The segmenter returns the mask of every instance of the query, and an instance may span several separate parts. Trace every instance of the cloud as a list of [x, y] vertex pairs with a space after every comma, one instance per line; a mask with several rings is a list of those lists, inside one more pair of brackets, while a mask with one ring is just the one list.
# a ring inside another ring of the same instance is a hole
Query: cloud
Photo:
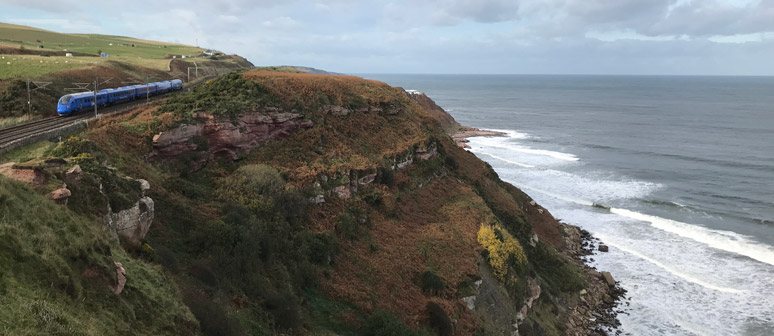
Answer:
[[26, 18], [20, 19], [11, 19], [7, 21], [14, 24], [38, 27], [52, 27], [55, 31], [62, 32], [87, 32], [96, 33], [100, 31], [100, 27], [99, 23], [76, 19], [66, 19], [44, 18], [42, 19]]
[[110, 2], [91, 0], [2, 0], [0, 20], [66, 32], [95, 32], [193, 44], [246, 56], [256, 64], [296, 64], [313, 66], [344, 72], [445, 72], [572, 73], [725, 73], [731, 71], [750, 74], [774, 74], [770, 59], [774, 54], [774, 0], [432, 0], [420, 1], [398, 0], [368, 1], [346, 0], [137, 0], [117, 13]]
[[1, 5], [5, 6], [39, 10], [49, 12], [67, 12], [78, 6], [79, 1], [75, 0], [63, 0], [59, 1], [43, 0], [3, 0]]
[[291, 29], [296, 28], [301, 26], [299, 22], [287, 16], [283, 16], [270, 20], [263, 21], [262, 25], [267, 28], [274, 29]]

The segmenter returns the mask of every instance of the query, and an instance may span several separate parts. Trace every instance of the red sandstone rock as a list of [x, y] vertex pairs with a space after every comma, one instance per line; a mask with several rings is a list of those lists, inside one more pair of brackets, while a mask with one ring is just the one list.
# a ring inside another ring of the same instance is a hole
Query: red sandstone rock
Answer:
[[18, 181], [25, 182], [37, 187], [44, 185], [46, 181], [46, 177], [44, 173], [37, 169], [20, 169], [14, 168], [15, 162], [11, 162], [0, 165], [0, 174], [7, 177]]
[[61, 187], [51, 192], [46, 196], [58, 203], [65, 203], [67, 199], [68, 198], [72, 195], [71, 191], [68, 189], [66, 184], [63, 184]]
[[238, 159], [238, 152], [248, 152], [253, 148], [266, 141], [285, 138], [300, 128], [310, 128], [314, 124], [310, 121], [303, 121], [303, 116], [296, 113], [282, 112], [275, 108], [265, 108], [261, 111], [250, 113], [240, 116], [233, 124], [231, 120], [218, 121], [211, 115], [199, 112], [193, 116], [199, 123], [192, 125], [184, 125], [166, 132], [154, 136], [152, 158], [166, 159], [175, 157], [184, 152], [197, 150], [198, 145], [191, 140], [196, 137], [204, 138], [207, 142], [207, 150], [200, 150], [207, 155], [200, 155], [200, 161], [194, 163], [196, 169], [204, 165], [213, 156], [233, 160]]

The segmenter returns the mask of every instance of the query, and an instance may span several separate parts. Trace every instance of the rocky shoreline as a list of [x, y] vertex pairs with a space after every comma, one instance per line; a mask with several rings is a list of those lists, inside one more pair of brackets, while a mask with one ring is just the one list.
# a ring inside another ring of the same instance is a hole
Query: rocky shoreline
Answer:
[[504, 137], [508, 135], [503, 132], [494, 131], [486, 130], [481, 130], [477, 128], [467, 127], [463, 126], [456, 132], [452, 136], [458, 146], [462, 148], [467, 149], [471, 148], [468, 144], [470, 136], [471, 137], [486, 136], [490, 137], [494, 136], [499, 137]]
[[565, 241], [568, 257], [575, 262], [584, 270], [587, 283], [587, 289], [581, 291], [578, 299], [565, 303], [570, 312], [570, 316], [565, 326], [565, 335], [609, 335], [614, 334], [619, 335], [623, 332], [617, 329], [621, 325], [616, 315], [625, 313], [620, 307], [624, 304], [628, 305], [625, 289], [621, 288], [609, 272], [601, 272], [588, 265], [599, 246], [604, 246], [587, 231], [571, 225], [560, 223], [565, 232]]
[[[597, 251], [603, 253], [608, 251], [608, 247], [600, 242], [598, 238], [593, 237], [589, 232], [578, 227], [560, 222], [561, 227], [564, 231], [564, 254], [583, 270], [587, 288], [579, 292], [577, 297], [568, 300], [564, 303], [569, 315], [565, 327], [564, 334], [573, 336], [588, 335], [618, 335], [622, 333], [618, 328], [621, 324], [616, 315], [625, 313], [620, 307], [628, 304], [625, 289], [621, 288], [609, 272], [599, 271], [587, 263], [594, 261], [593, 257]], [[507, 133], [462, 126], [452, 136], [458, 146], [465, 149], [471, 149], [468, 143], [470, 137], [506, 137]]]

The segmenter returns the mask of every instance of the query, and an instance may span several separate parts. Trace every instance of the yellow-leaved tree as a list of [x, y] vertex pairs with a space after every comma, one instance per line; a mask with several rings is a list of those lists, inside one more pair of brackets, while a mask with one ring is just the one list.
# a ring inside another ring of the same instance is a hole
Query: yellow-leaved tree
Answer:
[[521, 245], [513, 236], [504, 229], [494, 225], [490, 225], [482, 224], [477, 236], [478, 242], [489, 252], [489, 263], [492, 268], [495, 275], [502, 281], [506, 281], [510, 265], [516, 267], [526, 264], [527, 260]]

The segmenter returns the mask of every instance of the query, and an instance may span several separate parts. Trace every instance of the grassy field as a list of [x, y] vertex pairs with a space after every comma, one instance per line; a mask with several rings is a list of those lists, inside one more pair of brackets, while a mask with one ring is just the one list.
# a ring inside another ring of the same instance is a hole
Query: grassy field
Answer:
[[[92, 34], [65, 34], [24, 26], [0, 23], [0, 80], [17, 78], [21, 79], [38, 77], [46, 74], [69, 70], [87, 68], [102, 64], [108, 61], [116, 61], [167, 72], [171, 55], [200, 56], [205, 49], [179, 44], [142, 40], [128, 37]], [[62, 56], [40, 56], [29, 53], [58, 52]], [[73, 52], [76, 57], [64, 57], [63, 52]], [[109, 53], [109, 58], [95, 57], [100, 53]]]
[[87, 67], [96, 64], [103, 63], [105, 59], [94, 57], [44, 57], [32, 55], [0, 55], [0, 79], [36, 77], [44, 74]]
[[108, 58], [90, 57], [74, 57], [52, 56], [51, 57], [32, 55], [0, 55], [0, 80], [15, 78], [33, 78], [50, 73], [90, 67], [96, 65], [104, 64], [109, 61], [115, 61], [127, 63], [157, 70], [167, 71], [170, 59], [154, 59], [134, 57], [112, 57]]
[[0, 44], [6, 47], [45, 50], [78, 52], [96, 55], [100, 52], [109, 53], [111, 57], [163, 58], [167, 55], [185, 55], [192, 56], [199, 55], [206, 49], [179, 44], [141, 40], [128, 37], [92, 34], [64, 34], [30, 27], [0, 23]]

